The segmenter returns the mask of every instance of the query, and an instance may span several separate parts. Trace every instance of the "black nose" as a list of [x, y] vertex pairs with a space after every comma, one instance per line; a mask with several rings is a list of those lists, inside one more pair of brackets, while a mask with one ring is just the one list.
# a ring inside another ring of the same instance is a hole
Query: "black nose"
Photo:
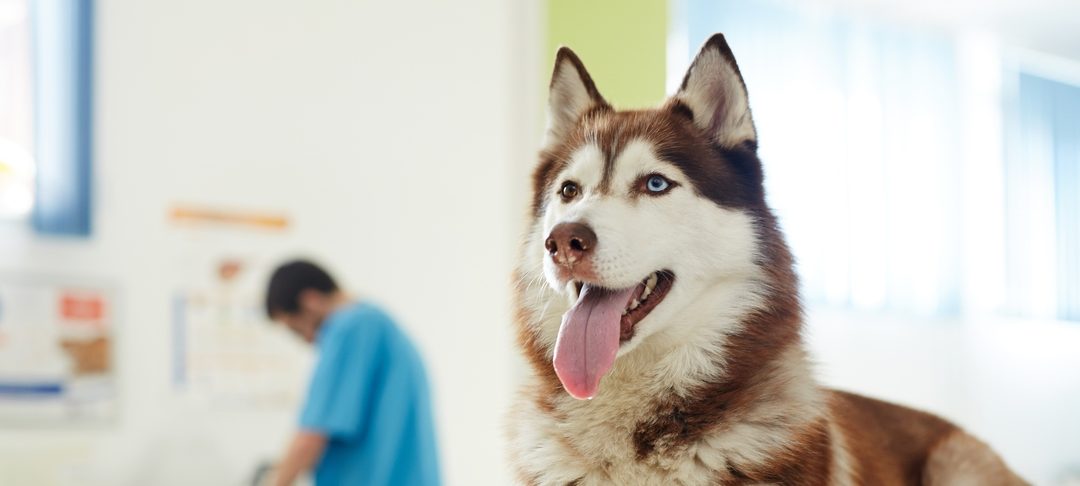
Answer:
[[579, 223], [561, 223], [553, 228], [545, 242], [545, 248], [556, 263], [567, 265], [588, 258], [592, 253], [597, 243], [596, 234], [586, 225]]

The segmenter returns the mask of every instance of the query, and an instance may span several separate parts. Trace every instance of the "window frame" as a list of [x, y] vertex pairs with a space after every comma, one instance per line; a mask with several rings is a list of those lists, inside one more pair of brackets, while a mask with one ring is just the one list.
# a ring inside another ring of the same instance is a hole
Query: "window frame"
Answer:
[[88, 238], [92, 231], [93, 90], [94, 24], [94, 2], [90, 0], [34, 0], [30, 7], [34, 100], [34, 154], [37, 162], [35, 197], [30, 223], [37, 234]]

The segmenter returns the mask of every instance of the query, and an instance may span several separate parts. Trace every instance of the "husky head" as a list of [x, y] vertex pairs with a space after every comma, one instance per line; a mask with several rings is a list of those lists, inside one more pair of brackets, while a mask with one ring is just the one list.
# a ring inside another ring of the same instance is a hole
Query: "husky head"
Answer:
[[725, 38], [718, 33], [706, 43], [688, 70], [679, 91], [656, 110], [617, 111], [603, 98], [578, 57], [568, 48], [559, 49], [550, 88], [547, 131], [539, 165], [534, 172], [533, 224], [518, 273], [522, 337], [535, 367], [553, 369], [564, 388], [576, 398], [591, 398], [597, 393], [601, 379], [619, 359], [652, 343], [709, 342], [730, 329], [729, 316], [754, 307], [768, 268], [761, 262], [775, 227], [764, 199], [762, 167], [756, 153], [757, 141], [744, 82]]

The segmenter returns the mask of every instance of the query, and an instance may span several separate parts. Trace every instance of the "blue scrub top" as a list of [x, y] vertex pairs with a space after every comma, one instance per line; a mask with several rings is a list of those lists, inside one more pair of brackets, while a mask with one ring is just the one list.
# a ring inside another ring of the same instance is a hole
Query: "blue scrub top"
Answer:
[[316, 485], [440, 485], [440, 479], [436, 444], [427, 378], [421, 358], [408, 338], [386, 313], [370, 303], [360, 303], [341, 308], [325, 320], [316, 339], [318, 358], [300, 423], [302, 429], [325, 434], [328, 446], [314, 472]]

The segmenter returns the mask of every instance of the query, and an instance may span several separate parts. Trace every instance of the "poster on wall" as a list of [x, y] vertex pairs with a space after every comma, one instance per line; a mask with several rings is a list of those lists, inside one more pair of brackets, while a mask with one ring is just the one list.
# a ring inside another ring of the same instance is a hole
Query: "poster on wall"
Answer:
[[115, 332], [115, 298], [108, 286], [70, 283], [54, 281], [0, 279], [0, 423], [22, 425], [49, 424], [77, 421], [99, 421], [114, 418], [117, 404], [114, 356]]
[[174, 233], [173, 275], [176, 280], [172, 295], [171, 339], [172, 347], [172, 389], [182, 398], [213, 409], [252, 411], [293, 411], [299, 401], [311, 363], [311, 352], [279, 326], [271, 325], [262, 306], [266, 281], [279, 253], [289, 240], [292, 221], [286, 213], [269, 209], [223, 207], [210, 204], [177, 203], [168, 212], [168, 222]]
[[203, 282], [183, 286], [175, 290], [173, 297], [172, 341], [173, 345], [173, 383], [175, 389], [192, 399], [202, 401], [213, 407], [253, 410], [291, 410], [299, 399], [309, 364], [309, 355], [295, 338], [285, 334], [284, 330], [269, 323], [262, 306], [263, 273], [252, 267], [262, 266], [253, 258], [219, 257], [197, 266], [205, 271]]

